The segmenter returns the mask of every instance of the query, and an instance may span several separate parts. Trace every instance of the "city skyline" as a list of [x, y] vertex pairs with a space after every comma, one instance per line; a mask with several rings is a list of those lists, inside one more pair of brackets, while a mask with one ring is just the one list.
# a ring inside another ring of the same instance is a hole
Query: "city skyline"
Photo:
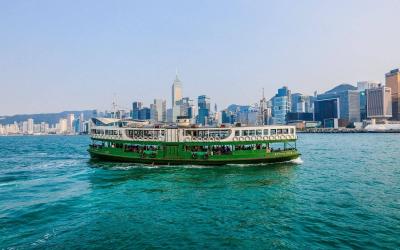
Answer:
[[306, 1], [301, 3], [261, 1], [250, 4], [243, 2], [214, 2], [208, 1], [200, 3], [162, 2], [157, 4], [122, 2], [115, 4], [89, 1], [73, 5], [67, 2], [25, 2], [13, 1], [0, 4], [0, 27], [4, 38], [0, 42], [0, 87], [0, 115], [58, 112], [62, 110], [91, 109], [110, 109], [114, 94], [122, 107], [129, 108], [133, 99], [150, 104], [154, 98], [167, 99], [167, 107], [171, 106], [170, 89], [177, 67], [185, 95], [194, 98], [205, 93], [222, 108], [232, 103], [245, 104], [258, 102], [263, 87], [267, 98], [272, 97], [276, 89], [286, 85], [294, 92], [312, 94], [315, 90], [320, 93], [341, 83], [355, 83], [359, 81], [374, 81], [385, 82], [385, 73], [400, 66], [398, 60], [400, 35], [393, 31], [393, 24], [397, 22], [398, 1], [338, 1], [331, 3]]

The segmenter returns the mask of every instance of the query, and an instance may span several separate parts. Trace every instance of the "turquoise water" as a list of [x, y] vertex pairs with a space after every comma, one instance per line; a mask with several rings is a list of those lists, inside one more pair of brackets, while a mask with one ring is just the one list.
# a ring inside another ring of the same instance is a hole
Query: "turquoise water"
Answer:
[[400, 134], [300, 134], [298, 146], [302, 154], [301, 161], [263, 166], [187, 167], [148, 167], [131, 164], [91, 162], [85, 150], [90, 140], [86, 137], [64, 137], [60, 136], [38, 137], [0, 137], [0, 249], [67, 248], [173, 248], [263, 249], [267, 248], [290, 249], [352, 248], [381, 249], [400, 249]]

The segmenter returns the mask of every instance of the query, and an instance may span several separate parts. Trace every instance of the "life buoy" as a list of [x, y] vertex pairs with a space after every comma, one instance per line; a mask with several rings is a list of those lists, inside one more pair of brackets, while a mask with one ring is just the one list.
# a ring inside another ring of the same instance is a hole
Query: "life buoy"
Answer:
[[215, 139], [216, 141], [220, 141], [221, 139], [221, 138], [217, 136]]
[[265, 140], [269, 140], [269, 136], [264, 136], [263, 139]]
[[244, 137], [240, 137], [239, 139], [240, 141], [244, 141]]
[[251, 138], [252, 141], [255, 141], [256, 139], [255, 135], [254, 137], [253, 135]]
[[240, 139], [236, 137], [235, 138], [234, 136], [233, 141], [238, 141]]
[[257, 136], [257, 140], [262, 140], [262, 136]]
[[207, 139], [210, 141], [214, 141], [214, 139], [215, 138], [211, 137]]
[[245, 138], [246, 141], [249, 141], [250, 139], [249, 135], [248, 137], [247, 135]]

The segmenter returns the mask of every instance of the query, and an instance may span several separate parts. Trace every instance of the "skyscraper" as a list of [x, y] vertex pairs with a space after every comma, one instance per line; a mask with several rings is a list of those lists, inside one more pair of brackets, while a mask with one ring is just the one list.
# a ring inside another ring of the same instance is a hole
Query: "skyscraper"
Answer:
[[178, 104], [176, 103], [182, 99], [182, 84], [178, 77], [178, 75], [176, 75], [176, 77], [173, 83], [172, 88], [172, 107], [173, 107]]
[[75, 119], [74, 114], [69, 114], [67, 117], [67, 129], [68, 133], [73, 133], [74, 131], [74, 121]]
[[[329, 117], [332, 118], [340, 118], [346, 123], [360, 122], [360, 96], [358, 91], [356, 87], [348, 84], [340, 84], [334, 88], [324, 93], [317, 96], [317, 101], [324, 100], [328, 100], [337, 99], [339, 107], [338, 117]], [[325, 110], [321, 105], [327, 104], [332, 106], [330, 102], [319, 102], [319, 111], [315, 110], [315, 117], [317, 121], [318, 114], [321, 114], [321, 110]], [[313, 105], [317, 104], [315, 101]], [[331, 109], [329, 106], [327, 109]]]
[[141, 102], [133, 102], [132, 105], [132, 119], [136, 119], [135, 120], [139, 119], [139, 114], [140, 110], [142, 107], [143, 103]]
[[198, 114], [197, 123], [200, 124], [204, 125], [207, 124], [207, 120], [210, 115], [210, 98], [205, 95], [202, 95], [198, 97]]
[[383, 86], [379, 86], [379, 87], [367, 89], [366, 91], [367, 107], [367, 117], [373, 119], [387, 119], [392, 117], [392, 106], [391, 97], [392, 99], [391, 93], [391, 89], [388, 87]]
[[161, 99], [154, 99], [154, 103], [150, 105], [151, 113], [150, 115], [152, 120], [156, 122], [165, 122], [166, 120], [166, 101]]
[[33, 134], [34, 130], [34, 120], [30, 118], [30, 119], [27, 120], [27, 133], [29, 134]]
[[279, 89], [278, 88], [278, 92], [272, 99], [272, 119], [274, 124], [286, 124], [286, 116], [289, 111], [290, 113], [291, 107], [291, 91], [285, 86]]
[[392, 108], [393, 120], [400, 120], [400, 73], [399, 69], [395, 69], [388, 72], [390, 73], [385, 74], [386, 86], [387, 87], [391, 88], [392, 104]]

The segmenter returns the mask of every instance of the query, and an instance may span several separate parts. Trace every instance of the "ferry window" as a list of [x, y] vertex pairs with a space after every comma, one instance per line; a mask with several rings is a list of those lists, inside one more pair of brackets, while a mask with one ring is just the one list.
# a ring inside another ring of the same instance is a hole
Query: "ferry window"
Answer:
[[257, 136], [261, 136], [262, 134], [262, 130], [258, 129], [260, 130], [256, 130], [256, 134]]
[[164, 136], [165, 134], [165, 130], [161, 130], [161, 135]]
[[292, 134], [294, 134], [294, 129], [292, 127], [290, 130], [291, 135]]
[[271, 129], [271, 135], [275, 135], [276, 133], [276, 129]]
[[248, 136], [249, 135], [248, 130], [242, 130], [242, 136]]
[[264, 129], [263, 134], [265, 135], [263, 136], [268, 136], [269, 135], [268, 130], [269, 129]]
[[283, 129], [283, 134], [288, 134], [288, 129]]
[[277, 129], [277, 134], [282, 134], [282, 129]]
[[235, 136], [240, 136], [240, 131], [238, 130], [235, 131]]
[[249, 134], [250, 136], [254, 136], [255, 134], [255, 130], [249, 130]]

